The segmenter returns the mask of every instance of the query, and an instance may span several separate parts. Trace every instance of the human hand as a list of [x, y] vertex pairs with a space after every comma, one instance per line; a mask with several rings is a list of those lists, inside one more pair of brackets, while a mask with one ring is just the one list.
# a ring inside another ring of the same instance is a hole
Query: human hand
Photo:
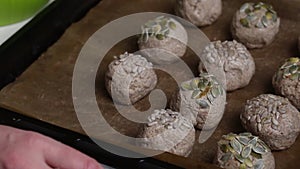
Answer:
[[1, 125], [0, 126], [0, 169], [51, 169], [55, 168], [62, 169], [103, 169], [96, 161], [74, 149], [71, 148], [47, 137], [33, 132], [21, 130]]

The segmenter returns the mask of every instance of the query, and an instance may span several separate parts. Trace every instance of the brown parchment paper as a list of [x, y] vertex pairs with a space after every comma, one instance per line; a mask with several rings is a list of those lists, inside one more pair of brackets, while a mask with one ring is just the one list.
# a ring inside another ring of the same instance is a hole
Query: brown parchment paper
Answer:
[[[122, 16], [138, 12], [155, 11], [173, 14], [174, 0], [103, 0], [94, 8], [80, 21], [72, 25], [56, 43], [52, 46], [36, 61], [15, 81], [0, 91], [0, 106], [43, 121], [80, 133], [85, 134], [78, 121], [72, 103], [72, 75], [75, 62], [78, 55], [82, 47], [89, 37], [100, 28], [107, 23]], [[220, 139], [222, 135], [231, 132], [243, 132], [244, 130], [240, 124], [239, 115], [243, 108], [245, 101], [262, 93], [274, 93], [271, 83], [272, 75], [285, 58], [292, 56], [299, 56], [297, 49], [297, 38], [300, 34], [300, 1], [295, 0], [285, 1], [274, 0], [270, 2], [278, 12], [281, 19], [281, 24], [280, 31], [275, 40], [272, 44], [262, 49], [250, 50], [255, 60], [256, 66], [256, 72], [250, 84], [243, 89], [228, 93], [226, 111], [220, 124], [211, 138], [203, 144], [195, 143], [192, 153], [187, 159], [165, 154], [158, 157], [159, 159], [182, 166], [186, 168], [213, 168], [207, 163], [212, 163], [216, 150], [216, 142]], [[126, 51], [133, 52], [137, 50], [136, 37], [132, 37], [122, 41], [109, 52], [100, 66], [96, 82], [97, 91], [96, 92], [98, 104], [107, 121], [118, 131], [129, 136], [133, 136], [137, 134], [139, 125], [133, 123], [126, 120], [119, 115], [115, 109], [109, 96], [104, 87], [104, 74], [110, 61], [114, 55], [118, 55]], [[234, 13], [244, 1], [240, 0], [223, 0], [223, 15], [212, 25], [200, 29], [212, 40], [232, 40], [230, 32], [230, 23]], [[286, 168], [288, 169], [299, 168], [300, 162], [300, 138], [290, 149], [274, 153], [276, 161], [276, 168]], [[173, 85], [172, 78], [163, 72], [157, 71], [159, 78], [158, 88], [164, 90], [168, 99], [178, 86]], [[196, 75], [197, 73], [198, 60], [190, 50], [184, 55], [184, 59]], [[146, 98], [134, 106], [140, 110], [145, 110], [150, 107]]]

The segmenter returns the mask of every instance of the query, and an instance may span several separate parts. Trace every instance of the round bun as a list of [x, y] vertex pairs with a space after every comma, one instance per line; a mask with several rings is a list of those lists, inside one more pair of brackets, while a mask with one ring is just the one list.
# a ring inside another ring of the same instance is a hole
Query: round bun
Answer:
[[172, 18], [170, 18], [163, 16], [161, 16], [154, 19], [155, 20], [150, 20], [142, 26], [142, 34], [138, 42], [139, 48], [141, 53], [145, 57], [151, 62], [155, 64], [169, 64], [178, 61], [178, 59], [184, 55], [186, 51], [188, 38], [187, 33], [185, 29], [179, 22]]
[[245, 129], [254, 134], [259, 136], [272, 150], [281, 150], [286, 149], [292, 146], [296, 139], [300, 131], [300, 115], [297, 109], [286, 99], [282, 97], [269, 94], [263, 94], [259, 96], [247, 101], [244, 112], [240, 116], [242, 123]]
[[227, 135], [224, 135], [222, 139], [218, 143], [218, 147], [217, 154], [215, 159], [215, 163], [221, 168], [236, 169], [240, 168], [241, 169], [275, 169], [275, 162], [274, 157], [271, 152], [271, 151], [265, 143], [257, 137], [252, 135], [251, 133], [242, 133], [238, 135], [231, 133]]
[[182, 83], [179, 91], [174, 94], [170, 102], [170, 106], [172, 110], [179, 111], [185, 117], [190, 120], [196, 128], [205, 130], [209, 130], [215, 128], [219, 123], [223, 115], [222, 105], [225, 105], [226, 98], [225, 97], [225, 92], [222, 86], [221, 86], [213, 75], [205, 73], [203, 73], [198, 77]]
[[220, 0], [177, 0], [177, 3], [175, 9], [176, 14], [186, 19], [192, 23], [197, 26], [205, 26], [210, 25], [218, 19], [222, 12], [222, 1]]
[[289, 99], [289, 100], [293, 105], [299, 109], [300, 109], [300, 90], [299, 86], [300, 82], [300, 59], [298, 58], [290, 58], [285, 61], [285, 62], [278, 70], [273, 77], [273, 79], [272, 83], [276, 93], [285, 97]]
[[[226, 91], [232, 91], [237, 89], [242, 88], [248, 85], [255, 72], [255, 63], [251, 55], [247, 49], [243, 44], [239, 43], [235, 41], [228, 41], [220, 42], [222, 41], [211, 42], [205, 49], [202, 54], [202, 58], [204, 59], [207, 64], [207, 69], [213, 69], [217, 66], [219, 67], [223, 67], [225, 73], [226, 79]], [[206, 70], [202, 62], [200, 62], [199, 67], [199, 72], [202, 72]]]
[[241, 8], [237, 11], [233, 19], [231, 29], [232, 34], [235, 39], [242, 43], [249, 48], [261, 48], [265, 46], [270, 44], [274, 39], [276, 34], [279, 32], [280, 18], [279, 18], [271, 5], [260, 2], [258, 3], [247, 3], [243, 4]]
[[157, 83], [157, 77], [153, 68], [152, 63], [148, 62], [145, 58], [139, 55], [130, 54], [126, 53], [121, 55], [109, 64], [108, 69], [106, 73], [105, 80], [105, 85], [108, 92], [115, 102], [122, 104], [128, 105], [133, 104], [141, 99], [151, 92], [155, 87]]
[[180, 113], [169, 110], [155, 110], [154, 113], [149, 116], [147, 124], [143, 126], [142, 130], [140, 132], [139, 137], [143, 138], [144, 142], [140, 146], [144, 148], [169, 152], [178, 155], [187, 157], [190, 153], [194, 144], [195, 140], [195, 130], [191, 122], [187, 119], [183, 117]]

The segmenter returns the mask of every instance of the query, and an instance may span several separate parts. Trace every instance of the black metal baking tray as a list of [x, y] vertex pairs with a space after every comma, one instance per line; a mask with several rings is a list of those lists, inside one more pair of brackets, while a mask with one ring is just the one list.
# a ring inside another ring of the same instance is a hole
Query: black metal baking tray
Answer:
[[[57, 0], [41, 12], [32, 20], [2, 45], [0, 47], [0, 90], [8, 84], [12, 82], [45, 51], [56, 41], [57, 41], [67, 28], [73, 23], [81, 19], [86, 13], [91, 8], [101, 0]], [[173, 165], [159, 161], [153, 158], [135, 159], [124, 158], [110, 153], [102, 149], [98, 146], [88, 137], [50, 124], [1, 108], [0, 109], [0, 124], [27, 130], [35, 131], [53, 138], [77, 149], [99, 161], [101, 163], [117, 168], [132, 168], [151, 169], [174, 168], [180, 168]]]
[[87, 11], [97, 4], [101, 0], [91, 0], [87, 1], [83, 0], [55, 0], [52, 4], [42, 11], [32, 20], [2, 45], [0, 47], [0, 90], [6, 85], [11, 82], [17, 77], [52, 44], [59, 38], [70, 24], [77, 21], [85, 15]]

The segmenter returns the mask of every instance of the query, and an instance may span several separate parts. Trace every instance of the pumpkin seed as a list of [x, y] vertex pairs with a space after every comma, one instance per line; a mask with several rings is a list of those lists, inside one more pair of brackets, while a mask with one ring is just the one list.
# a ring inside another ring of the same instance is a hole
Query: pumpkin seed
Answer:
[[244, 162], [248, 167], [252, 168], [253, 166], [253, 165], [252, 161], [248, 158], [244, 160]]
[[249, 146], [245, 146], [242, 151], [241, 154], [242, 157], [244, 158], [248, 158], [250, 156], [252, 147], [250, 146], [252, 145], [247, 145]]
[[239, 169], [247, 169], [247, 168], [246, 164], [240, 164], [240, 165]]
[[169, 27], [174, 30], [176, 29], [176, 24], [174, 22], [170, 21], [169, 23]]
[[209, 83], [209, 80], [205, 78], [204, 77], [203, 82], [207, 87]]
[[[245, 132], [238, 135], [242, 136], [249, 137], [253, 135], [252, 134], [248, 132]], [[248, 139], [249, 139], [250, 138], [248, 138]]]
[[261, 22], [264, 27], [268, 27], [268, 21], [266, 17], [267, 16], [263, 16], [261, 20]]
[[269, 148], [266, 144], [266, 143], [261, 140], [258, 140], [258, 142], [268, 153], [270, 150]]
[[240, 24], [241, 22], [242, 26], [247, 27], [249, 27], [249, 23], [247, 19], [245, 18], [241, 19], [240, 20]]
[[242, 5], [240, 9], [240, 12], [245, 12], [246, 9], [249, 9], [249, 3], [246, 3]]
[[247, 20], [252, 22], [253, 21], [257, 19], [257, 16], [253, 15], [248, 15], [246, 18]]
[[254, 8], [259, 9], [263, 6], [261, 5], [265, 5], [261, 3], [257, 3], [253, 5]]
[[191, 88], [190, 84], [186, 83], [182, 83], [181, 86], [183, 90], [192, 90], [192, 86]]
[[220, 95], [219, 90], [217, 87], [213, 87], [211, 90], [211, 93], [214, 98], [216, 98]]
[[273, 19], [273, 13], [272, 13], [268, 11], [267, 11], [265, 15], [267, 17], [265, 18], [269, 20]]
[[225, 154], [221, 157], [221, 161], [226, 162], [232, 157], [232, 154], [231, 153], [227, 153]]
[[221, 146], [220, 144], [220, 149], [223, 153], [227, 153], [228, 152], [227, 145], [226, 144], [222, 144]]
[[259, 154], [263, 154], [267, 152], [266, 151], [263, 146], [262, 146], [258, 144], [256, 144], [253, 148], [252, 147], [253, 151]]
[[165, 38], [164, 35], [160, 34], [157, 34], [156, 37], [158, 40], [163, 40]]
[[298, 66], [294, 65], [289, 68], [289, 72], [292, 74], [296, 73], [298, 70]]
[[254, 146], [257, 144], [258, 137], [255, 137], [249, 141], [248, 144]]
[[246, 14], [250, 14], [252, 12], [250, 8], [247, 8], [245, 11]]
[[234, 139], [236, 136], [236, 134], [230, 133], [228, 134], [223, 136], [223, 138], [230, 141]]
[[206, 85], [202, 82], [204, 81], [200, 81], [198, 87], [201, 91], [202, 91], [206, 89]]
[[239, 154], [240, 154], [242, 150], [242, 145], [238, 142], [240, 141], [237, 141], [234, 137], [234, 139], [230, 141], [230, 144], [233, 149]]
[[294, 65], [295, 64], [291, 62], [288, 62], [284, 63], [284, 65], [280, 68], [283, 69], [290, 68], [290, 67]]
[[261, 160], [257, 160], [254, 166], [254, 169], [263, 169], [264, 168], [264, 164], [263, 160], [259, 159]]
[[198, 88], [199, 90], [198, 85], [200, 81], [197, 77], [196, 79], [193, 79], [190, 83], [191, 87], [195, 90], [198, 90]]
[[241, 144], [246, 145], [248, 145], [249, 139], [248, 137], [244, 136], [238, 136], [237, 138]]
[[208, 108], [209, 106], [209, 105], [206, 101], [202, 100], [198, 100], [196, 101], [199, 106], [200, 104], [200, 107], [204, 109], [204, 108]]
[[228, 145], [227, 148], [231, 153], [236, 153], [234, 149]]
[[299, 62], [299, 58], [293, 57], [291, 58], [290, 58], [286, 61], [289, 62], [295, 63]]
[[237, 159], [240, 163], [244, 163], [244, 158], [240, 155], [235, 153], [234, 155], [235, 159]]
[[161, 30], [161, 26], [160, 25], [156, 25], [152, 27], [152, 29], [153, 33], [158, 34]]
[[199, 97], [201, 93], [201, 91], [199, 90], [194, 90], [192, 94], [192, 98], [195, 99]]
[[166, 18], [162, 20], [158, 23], [163, 27], [167, 27], [168, 19]]

